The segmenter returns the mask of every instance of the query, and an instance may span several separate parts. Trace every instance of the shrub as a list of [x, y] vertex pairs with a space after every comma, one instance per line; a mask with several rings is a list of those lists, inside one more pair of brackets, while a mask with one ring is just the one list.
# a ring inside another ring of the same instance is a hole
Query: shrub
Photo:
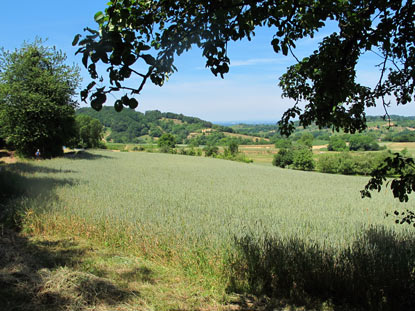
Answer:
[[283, 168], [292, 164], [293, 162], [293, 152], [291, 148], [290, 149], [286, 148], [281, 148], [276, 155], [274, 155], [272, 163], [275, 167], [276, 166]]
[[207, 146], [205, 146], [203, 150], [205, 151], [205, 156], [209, 157], [213, 157], [217, 156], [219, 152], [219, 148], [217, 146], [209, 145]]
[[233, 155], [234, 155], [238, 154], [239, 150], [238, 151], [239, 146], [237, 142], [235, 140], [231, 140], [233, 141], [230, 141], [228, 146], [229, 148], [229, 152]]
[[334, 173], [332, 174], [338, 173], [339, 162], [339, 158], [337, 154], [324, 154], [319, 157], [316, 165], [316, 169], [319, 171], [323, 173]]
[[299, 145], [301, 146], [299, 146], [293, 150], [293, 166], [295, 169], [306, 170], [313, 170], [314, 168], [314, 162], [312, 150], [306, 146]]
[[280, 138], [282, 139], [278, 139], [275, 143], [275, 147], [280, 149], [283, 148], [287, 149], [291, 147], [292, 145], [292, 141], [286, 138]]
[[311, 148], [313, 144], [314, 136], [310, 133], [307, 132], [303, 133], [298, 141], [301, 145], [304, 145], [310, 148]]
[[381, 148], [374, 138], [370, 136], [366, 135], [352, 135], [350, 139], [350, 143], [349, 148], [352, 151], [376, 151], [381, 149]]
[[175, 136], [169, 133], [165, 133], [159, 138], [158, 143], [159, 148], [160, 146], [160, 151], [164, 153], [168, 153], [171, 152], [171, 149], [175, 148], [176, 142]]
[[345, 140], [341, 138], [341, 137], [337, 135], [334, 135], [330, 137], [330, 140], [327, 148], [329, 152], [330, 151], [343, 151], [347, 149], [347, 146]]
[[[318, 159], [317, 166], [317, 170], [324, 173], [337, 173], [347, 175], [355, 174], [360, 175], [370, 175], [372, 171], [380, 166], [385, 160], [385, 159], [391, 155], [390, 152], [386, 152], [373, 154], [352, 155], [348, 152], [344, 152], [339, 154], [327, 154], [321, 155]], [[394, 173], [392, 171], [388, 173], [391, 175]]]

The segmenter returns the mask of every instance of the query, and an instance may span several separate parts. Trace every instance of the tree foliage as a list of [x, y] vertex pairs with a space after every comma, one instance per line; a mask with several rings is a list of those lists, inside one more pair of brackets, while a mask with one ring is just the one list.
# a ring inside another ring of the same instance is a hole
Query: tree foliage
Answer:
[[96, 148], [100, 146], [103, 135], [103, 126], [99, 120], [90, 117], [86, 115], [81, 114], [76, 116], [76, 123], [79, 133], [79, 146], [86, 148]]
[[374, 138], [370, 136], [366, 135], [362, 135], [358, 134], [360, 135], [355, 135], [350, 138], [349, 147], [350, 151], [376, 151], [381, 149], [381, 148]]
[[68, 144], [76, 136], [75, 119], [75, 108], [77, 104], [73, 99], [80, 80], [79, 75], [79, 68], [65, 64], [66, 56], [54, 48], [43, 47], [42, 41], [38, 40], [31, 44], [24, 44], [22, 48], [12, 52], [1, 50], [0, 57], [0, 118], [2, 135], [22, 156], [33, 157], [38, 148], [43, 157], [55, 156], [62, 153], [62, 146]]
[[313, 170], [315, 165], [311, 148], [310, 148], [306, 145], [297, 145], [293, 150], [293, 162], [292, 164], [293, 168], [301, 170]]
[[306, 132], [304, 133], [303, 133], [298, 141], [298, 143], [299, 143], [308, 147], [308, 148], [312, 148], [314, 137], [311, 133]]
[[[100, 121], [106, 128], [110, 129], [111, 134], [105, 138], [109, 141], [125, 143], [142, 143], [144, 139], [148, 139], [148, 135], [152, 137], [159, 137], [164, 133], [172, 133], [176, 138], [177, 142], [182, 143], [191, 142], [188, 138], [191, 133], [199, 133], [204, 129], [211, 129], [212, 133], [217, 133], [214, 131], [232, 131], [231, 128], [213, 124], [210, 122], [197, 118], [169, 112], [161, 112], [157, 110], [149, 111], [142, 113], [138, 111], [127, 109], [117, 113], [113, 108], [106, 106], [98, 112], [90, 108], [81, 108], [77, 110], [77, 114], [84, 114]], [[202, 138], [200, 139], [195, 138], [194, 145], [205, 145]], [[215, 137], [219, 140], [225, 137], [222, 132], [222, 137]]]
[[228, 145], [229, 151], [231, 155], [235, 156], [239, 151], [239, 146], [236, 140], [231, 140]]
[[170, 151], [171, 149], [175, 148], [176, 144], [176, 139], [173, 134], [167, 133], [163, 133], [165, 134], [162, 134], [158, 141], [158, 146], [159, 146], [161, 151], [166, 153]]
[[[95, 17], [99, 30], [87, 29], [88, 35], [75, 37], [73, 44], [78, 44], [83, 63], [94, 80], [103, 79], [97, 71], [96, 63], [101, 62], [106, 64], [110, 86], [97, 88], [95, 82], [91, 82], [81, 94], [83, 101], [89, 98], [92, 108], [99, 110], [106, 99], [106, 93], [131, 91], [131, 96], [139, 94], [148, 80], [161, 87], [175, 69], [174, 58], [195, 46], [200, 47], [207, 66], [214, 75], [224, 76], [229, 70], [230, 62], [227, 51], [228, 42], [253, 37], [257, 26], [269, 27], [275, 31], [270, 41], [275, 53], [293, 54], [298, 39], [311, 38], [331, 20], [337, 24], [337, 29], [320, 40], [317, 50], [288, 68], [279, 81], [284, 97], [294, 100], [295, 105], [284, 113], [279, 123], [281, 133], [289, 135], [295, 128], [293, 119], [298, 118], [300, 125], [308, 126], [314, 123], [321, 128], [326, 127], [353, 133], [362, 131], [367, 127], [365, 109], [378, 105], [389, 106], [388, 97], [392, 96], [400, 106], [407, 104], [414, 99], [415, 59], [415, 6], [414, 1], [388, 0], [333, 1], [323, 0], [314, 2], [299, 0], [276, 1], [272, 0], [253, 1], [239, 0], [173, 0], [162, 1], [142, 0], [114, 0], [109, 2], [105, 12], [98, 12]], [[380, 62], [378, 83], [373, 87], [356, 82], [356, 67], [363, 54], [372, 52], [379, 55]], [[115, 105], [117, 110], [123, 106], [135, 106], [136, 102], [131, 105], [132, 99], [125, 95]], [[138, 83], [132, 87], [124, 81], [136, 76]], [[398, 162], [391, 161], [390, 166]]]
[[328, 151], [345, 151], [347, 148], [347, 146], [345, 141], [341, 136], [337, 135], [334, 135], [330, 137], [329, 143], [327, 147]]
[[292, 148], [281, 148], [276, 155], [274, 155], [272, 164], [275, 166], [277, 166], [283, 168], [287, 167], [293, 163], [293, 152]]
[[203, 150], [205, 151], [205, 156], [208, 157], [214, 157], [218, 155], [219, 153], [219, 148], [217, 146], [213, 145], [206, 145]]

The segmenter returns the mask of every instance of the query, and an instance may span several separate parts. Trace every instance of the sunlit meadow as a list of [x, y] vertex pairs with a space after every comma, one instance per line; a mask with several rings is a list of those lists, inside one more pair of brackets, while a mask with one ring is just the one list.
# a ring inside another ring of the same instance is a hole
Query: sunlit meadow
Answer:
[[[74, 159], [68, 158], [35, 162], [34, 165], [52, 170], [37, 170], [33, 176], [58, 179], [64, 183], [53, 190], [58, 200], [43, 203], [42, 210], [70, 218], [75, 217], [93, 225], [109, 224], [122, 233], [126, 228], [135, 231], [127, 234], [175, 237], [173, 242], [186, 247], [198, 243], [214, 248], [230, 242], [234, 237], [249, 233], [257, 236], [268, 235], [290, 236], [295, 235], [324, 244], [343, 246], [353, 240], [366, 227], [381, 224], [399, 231], [405, 231], [406, 227], [394, 225], [393, 217], [385, 217], [385, 212], [392, 213], [399, 205], [388, 192], [375, 193], [372, 199], [361, 199], [359, 192], [367, 181], [366, 177], [332, 175], [283, 169], [205, 158], [163, 154], [104, 152], [94, 152], [92, 157]], [[141, 232], [143, 226], [152, 228], [151, 232]], [[63, 181], [71, 181], [67, 185]]]
[[[333, 284], [339, 272], [330, 268], [340, 267], [335, 258], [342, 258], [342, 264], [359, 261], [350, 272], [368, 265], [383, 269], [389, 263], [381, 262], [376, 266], [379, 250], [374, 253], [377, 243], [384, 244], [390, 241], [410, 239], [413, 235], [413, 229], [405, 225], [396, 225], [394, 216], [385, 217], [402, 207], [387, 190], [373, 194], [373, 199], [361, 199], [360, 193], [369, 177], [334, 175], [281, 169], [269, 166], [241, 163], [210, 158], [140, 152], [125, 152], [95, 151], [76, 156], [50, 160], [30, 162], [33, 167], [23, 175], [27, 177], [26, 190], [30, 195], [16, 203], [25, 207], [25, 228], [37, 232], [51, 232], [83, 236], [110, 247], [128, 250], [138, 255], [182, 267], [188, 274], [197, 276], [210, 287], [230, 288], [274, 295], [274, 286], [299, 288], [296, 278], [283, 284], [272, 275], [267, 276], [269, 269], [277, 269], [276, 275], [289, 273], [278, 269], [284, 265], [280, 256], [275, 257], [273, 245], [279, 245], [277, 249], [291, 252], [289, 259], [295, 263], [298, 258], [312, 253], [305, 265], [300, 263], [296, 276], [302, 278], [309, 266], [320, 274], [310, 278], [313, 289], [317, 279], [330, 278], [327, 293], [355, 283], [356, 279], [347, 279], [349, 266], [342, 270], [341, 282]], [[379, 305], [366, 305], [366, 301], [376, 303], [385, 299], [376, 288], [364, 301], [350, 301], [340, 296], [339, 301], [359, 304], [375, 310]], [[403, 270], [411, 289], [414, 281], [409, 272], [414, 263], [404, 259]], [[264, 262], [264, 277], [259, 281], [255, 279], [262, 268], [254, 265]], [[401, 259], [401, 251], [408, 253], [409, 243], [395, 254]], [[311, 295], [306, 280], [304, 275], [304, 291]], [[379, 287], [383, 280], [374, 285], [369, 282], [368, 288]], [[305, 296], [301, 293], [294, 294], [291, 289], [287, 296]], [[411, 250], [410, 261], [415, 258]], [[256, 276], [249, 275], [250, 268]], [[321, 275], [329, 270], [331, 275]], [[349, 297], [354, 297], [357, 292], [352, 292]], [[355, 241], [362, 241], [357, 247]], [[380, 231], [370, 231], [380, 227]], [[320, 299], [328, 299], [328, 294]]]

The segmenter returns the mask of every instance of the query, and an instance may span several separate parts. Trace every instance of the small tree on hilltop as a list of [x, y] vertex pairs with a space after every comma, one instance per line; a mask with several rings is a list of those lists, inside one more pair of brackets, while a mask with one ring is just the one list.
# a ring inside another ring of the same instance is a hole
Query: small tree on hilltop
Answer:
[[38, 148], [44, 157], [56, 156], [62, 154], [62, 146], [68, 144], [77, 134], [75, 123], [75, 108], [77, 104], [72, 98], [80, 82], [79, 69], [75, 66], [69, 66], [64, 64], [66, 57], [62, 52], [55, 49], [42, 46], [42, 42], [38, 40], [31, 44], [24, 44], [21, 49], [10, 52], [3, 49], [0, 52], [0, 119], [2, 135], [21, 155], [32, 158]]

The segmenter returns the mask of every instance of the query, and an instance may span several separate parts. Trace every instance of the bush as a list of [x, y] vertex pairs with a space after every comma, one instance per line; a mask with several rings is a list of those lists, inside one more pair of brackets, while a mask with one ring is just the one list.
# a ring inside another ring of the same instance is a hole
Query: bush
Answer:
[[285, 148], [286, 149], [291, 148], [292, 145], [292, 141], [286, 138], [280, 138], [282, 139], [278, 139], [275, 143], [275, 147], [281, 149], [281, 148]]
[[290, 149], [286, 148], [281, 148], [276, 155], [274, 155], [272, 163], [274, 166], [278, 166], [279, 167], [284, 168], [292, 164], [293, 162], [293, 152], [291, 148]]
[[370, 136], [366, 135], [352, 135], [350, 139], [349, 149], [352, 151], [376, 151], [381, 149], [381, 148], [374, 138]]
[[[318, 159], [317, 166], [317, 170], [324, 173], [335, 173], [347, 175], [355, 174], [358, 175], [370, 175], [372, 171], [380, 166], [385, 160], [385, 159], [391, 155], [390, 152], [386, 152], [373, 154], [354, 155], [352, 156], [349, 152], [345, 152], [338, 154], [325, 154], [321, 155]], [[389, 174], [393, 174], [393, 172], [389, 172]]]
[[311, 148], [313, 144], [314, 136], [310, 133], [307, 132], [303, 133], [298, 141], [301, 145], [304, 145], [310, 148]]
[[228, 146], [229, 148], [229, 153], [230, 151], [231, 155], [235, 155], [238, 154], [239, 150], [238, 151], [239, 147], [238, 143], [234, 140], [233, 140], [231, 141], [230, 141]]
[[339, 158], [337, 154], [322, 154], [318, 159], [316, 167], [317, 170], [323, 173], [330, 173], [334, 174], [338, 173], [339, 163]]
[[165, 133], [159, 138], [158, 143], [159, 148], [160, 146], [160, 151], [164, 153], [168, 153], [171, 152], [172, 149], [175, 148], [176, 142], [175, 136], [169, 133]]
[[217, 156], [219, 152], [219, 148], [217, 146], [209, 145], [207, 146], [205, 146], [203, 150], [204, 150], [205, 154], [205, 156], [209, 157], [213, 157]]
[[301, 170], [313, 170], [314, 168], [314, 162], [312, 150], [306, 146], [301, 145], [299, 146], [293, 150], [293, 168]]
[[330, 137], [330, 140], [327, 148], [329, 152], [330, 151], [344, 151], [348, 148], [347, 147], [345, 140], [341, 138], [341, 137], [337, 135], [334, 135]]

